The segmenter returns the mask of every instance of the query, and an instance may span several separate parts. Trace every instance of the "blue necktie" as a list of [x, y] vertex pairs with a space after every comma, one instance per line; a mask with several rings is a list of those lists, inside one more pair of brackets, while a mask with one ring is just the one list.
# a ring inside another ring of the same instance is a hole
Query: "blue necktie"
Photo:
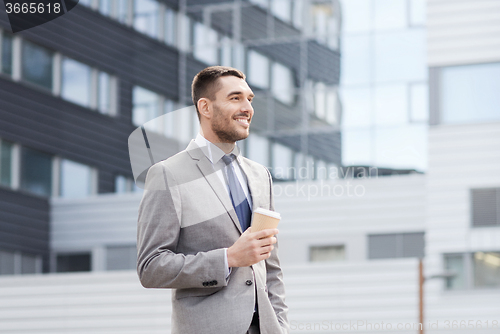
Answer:
[[242, 187], [231, 166], [232, 161], [237, 157], [233, 154], [228, 155], [224, 155], [222, 159], [226, 166], [230, 196], [232, 203], [240, 223], [243, 232], [250, 226], [251, 218], [251, 210], [249, 204]]

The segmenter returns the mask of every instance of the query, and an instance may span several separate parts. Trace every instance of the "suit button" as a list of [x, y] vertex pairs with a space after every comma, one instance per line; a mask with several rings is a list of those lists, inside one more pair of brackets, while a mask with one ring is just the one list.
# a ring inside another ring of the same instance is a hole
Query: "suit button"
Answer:
[[249, 286], [253, 284], [254, 283], [250, 280], [248, 280], [245, 282], [247, 286]]

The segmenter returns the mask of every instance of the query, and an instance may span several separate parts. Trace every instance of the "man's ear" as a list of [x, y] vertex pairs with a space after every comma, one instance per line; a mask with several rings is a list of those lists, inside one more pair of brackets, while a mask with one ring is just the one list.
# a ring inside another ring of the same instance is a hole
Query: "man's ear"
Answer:
[[201, 116], [210, 119], [212, 115], [211, 114], [211, 102], [209, 99], [205, 98], [200, 98], [197, 103], [198, 109], [200, 113]]

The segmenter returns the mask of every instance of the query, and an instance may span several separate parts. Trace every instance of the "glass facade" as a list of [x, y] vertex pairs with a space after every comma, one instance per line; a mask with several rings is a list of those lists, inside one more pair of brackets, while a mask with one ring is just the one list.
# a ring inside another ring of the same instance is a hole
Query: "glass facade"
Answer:
[[342, 53], [340, 98], [343, 109], [342, 118], [342, 160], [344, 165], [368, 165], [395, 168], [425, 170], [427, 166], [428, 93], [426, 54], [426, 31], [422, 24], [421, 16], [425, 8], [425, 0], [406, 1], [402, 0], [343, 0], [342, 5]]
[[45, 48], [25, 40], [23, 40], [22, 47], [22, 79], [28, 82], [52, 91], [53, 79], [53, 52]]

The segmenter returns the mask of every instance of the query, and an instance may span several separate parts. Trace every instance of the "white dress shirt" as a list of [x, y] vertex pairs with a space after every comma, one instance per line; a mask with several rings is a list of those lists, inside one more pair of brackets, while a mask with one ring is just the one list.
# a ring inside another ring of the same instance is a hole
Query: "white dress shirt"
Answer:
[[[199, 132], [195, 140], [195, 142], [202, 150], [212, 164], [217, 175], [221, 181], [225, 186], [228, 196], [230, 196], [230, 192], [228, 183], [227, 168], [232, 168], [240, 183], [247, 199], [250, 209], [252, 209], [252, 201], [248, 185], [247, 178], [240, 165], [241, 156], [239, 148], [236, 143], [233, 150], [228, 154], [233, 154], [237, 157], [232, 161], [230, 165], [226, 165], [222, 160], [222, 157], [226, 154], [220, 148], [206, 139]], [[226, 277], [227, 279], [231, 271], [228, 267], [227, 254], [227, 249], [225, 249], [226, 254], [225, 259]]]

